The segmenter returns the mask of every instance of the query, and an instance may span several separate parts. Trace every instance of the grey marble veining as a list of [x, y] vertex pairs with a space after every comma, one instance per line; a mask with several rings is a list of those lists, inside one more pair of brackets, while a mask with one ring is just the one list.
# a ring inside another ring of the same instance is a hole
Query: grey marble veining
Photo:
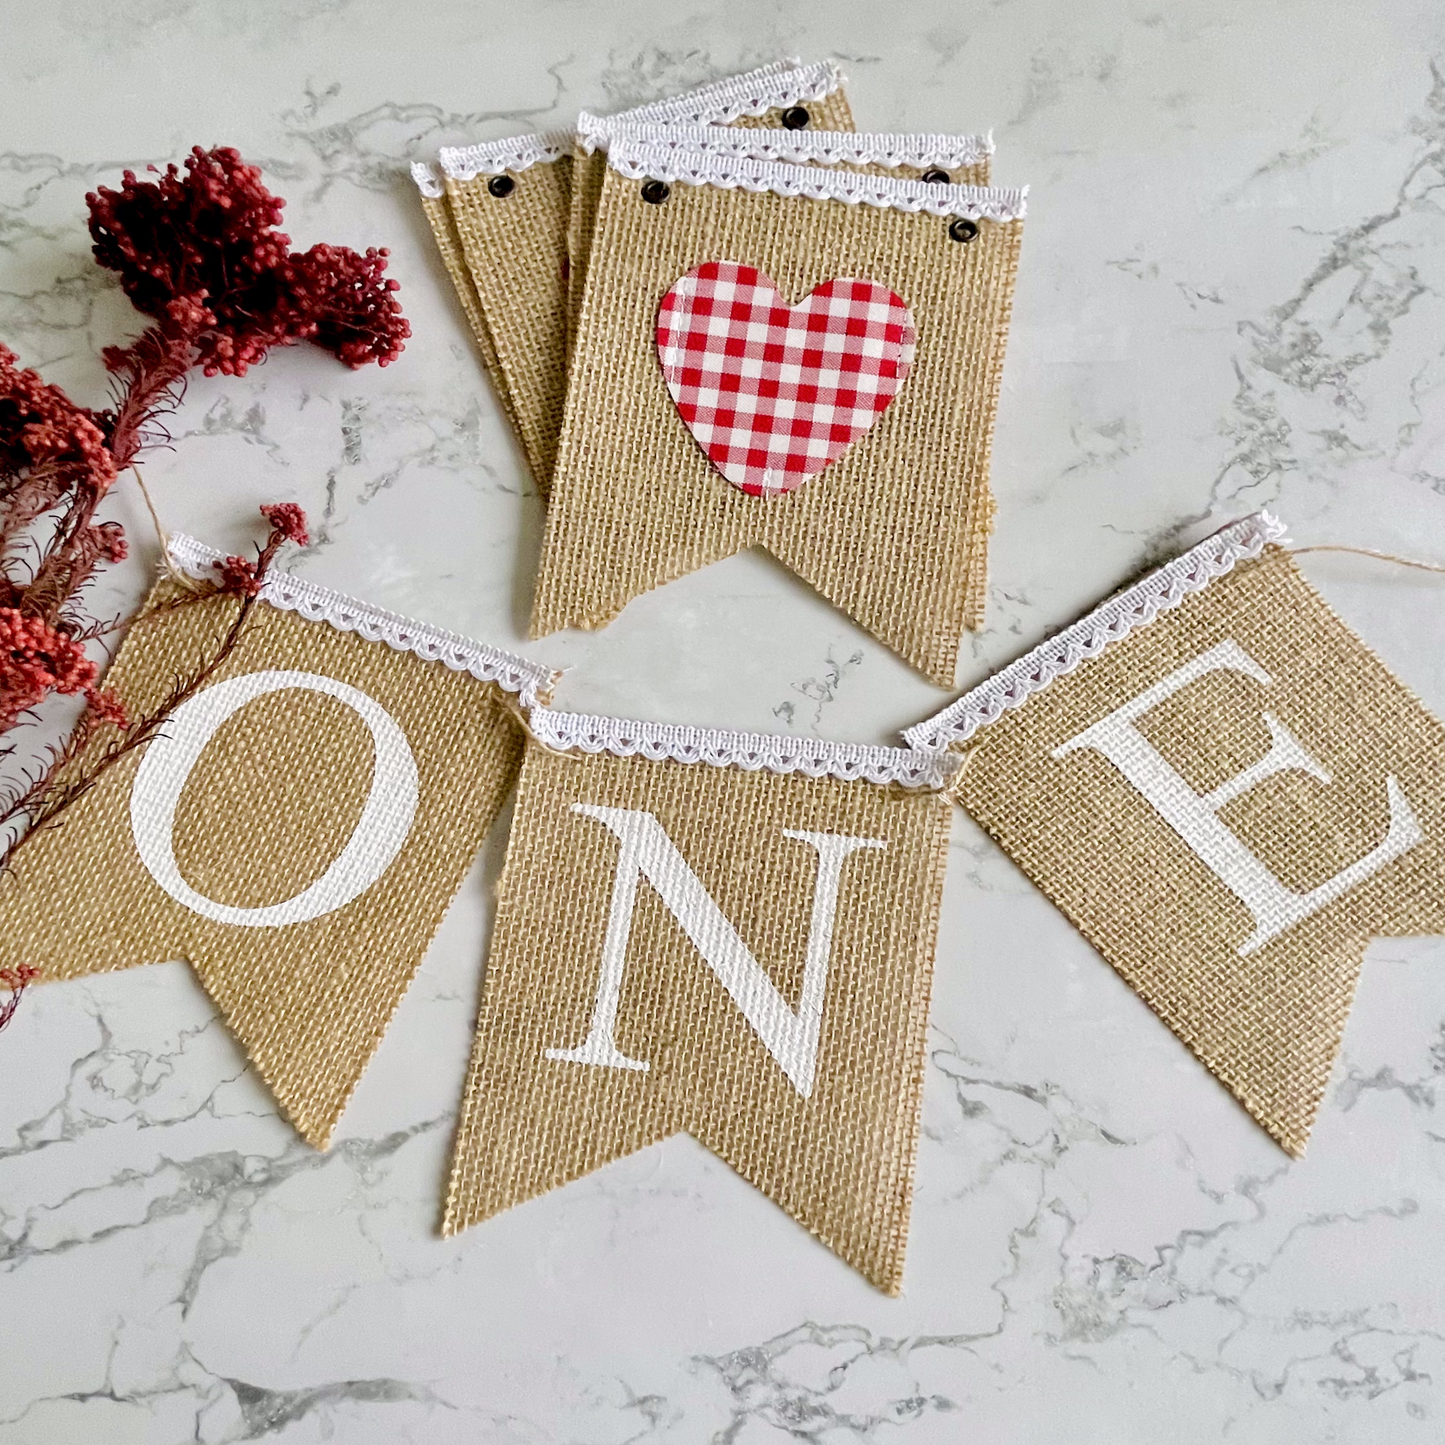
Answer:
[[[182, 964], [36, 990], [0, 1047], [0, 1445], [251, 1440], [616, 1445], [629, 1441], [1123, 1445], [1438, 1441], [1445, 1430], [1445, 943], [1394, 940], [1374, 945], [1309, 1156], [1290, 1164], [1058, 915], [962, 816], [956, 822], [942, 925], [906, 1295], [885, 1300], [699, 1146], [680, 1137], [446, 1242], [436, 1236], [440, 1191], [478, 991], [502, 833], [488, 841], [326, 1156], [298, 1143]], [[293, 240], [388, 245], [416, 336], [395, 367], [353, 373], [298, 347], [243, 378], [197, 380], [146, 475], [169, 525], [239, 548], [262, 501], [301, 501], [317, 535], [297, 570], [382, 604], [565, 665], [564, 707], [881, 742], [945, 698], [761, 554], [738, 556], [637, 601], [606, 631], [523, 643], [541, 511], [477, 364], [403, 166], [442, 144], [565, 125], [580, 107], [623, 107], [788, 53], [843, 58], [863, 127], [997, 131], [996, 177], [1034, 187], [994, 461], [999, 507], [988, 630], [965, 646], [959, 682], [979, 679], [1150, 562], [1234, 515], [1268, 504], [1304, 542], [1337, 541], [1445, 559], [1445, 15], [1427, 0], [1134, 3], [712, 5], [274, 0], [229, 7], [189, 0], [10, 6], [0, 64], [0, 338], [87, 401], [105, 395], [97, 351], [138, 321], [87, 253], [84, 191], [196, 144], [235, 143], [286, 196]], [[1436, 579], [1321, 555], [1307, 569], [1347, 619], [1437, 712], [1445, 709], [1445, 587]], [[117, 607], [138, 597], [156, 550], [143, 542], [110, 591]], [[126, 485], [115, 511], [144, 540], [145, 516]]]

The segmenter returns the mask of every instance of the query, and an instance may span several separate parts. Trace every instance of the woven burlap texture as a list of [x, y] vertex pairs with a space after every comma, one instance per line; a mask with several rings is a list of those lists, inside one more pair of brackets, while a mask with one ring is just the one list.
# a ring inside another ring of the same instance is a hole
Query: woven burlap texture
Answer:
[[[1294, 1156], [1302, 1153], [1329, 1080], [1368, 941], [1374, 936], [1445, 932], [1445, 809], [1441, 786], [1445, 730], [1324, 603], [1281, 550], [1273, 547], [1082, 665], [976, 734], [953, 788], [962, 804], [1277, 1141]], [[1263, 712], [1273, 713], [1331, 776], [1326, 784], [1297, 771], [1275, 775], [1224, 805], [1219, 818], [1287, 887], [1303, 893], [1371, 852], [1387, 829], [1386, 775], [1396, 776], [1426, 835], [1424, 841], [1314, 915], [1244, 957], [1238, 953], [1253, 929], [1249, 911], [1102, 755], [1081, 749], [1053, 759], [1052, 750], [1192, 659], [1228, 639], [1236, 643], [1274, 679], [1268, 688], [1236, 672], [1214, 672], [1188, 685], [1138, 720], [1140, 730], [1197, 792], [1207, 793], [1261, 759], [1271, 747]]]
[[[482, 174], [467, 180], [446, 180], [446, 207], [470, 277], [484, 332], [495, 358], [504, 408], [513, 422], [534, 480], [544, 497], [550, 484], [565, 395], [565, 345], [567, 231], [573, 160], [568, 155], [503, 174], [513, 187], [503, 196], [494, 195], [489, 186], [498, 178]], [[434, 221], [433, 227], [445, 258], [446, 245]], [[478, 342], [485, 359], [488, 344]]]
[[485, 316], [475, 283], [470, 273], [446, 195], [437, 196], [421, 196], [423, 209], [433, 232], [441, 256], [462, 307], [500, 406], [520, 444], [522, 433], [520, 423]]
[[[600, 150], [589, 154], [579, 151], [574, 157], [567, 243], [569, 262], [567, 329], [569, 349], [579, 321], [591, 248], [606, 167], [606, 155]], [[808, 102], [809, 129], [853, 132], [855, 125], [844, 89], [839, 88], [819, 100]], [[780, 129], [785, 108], [773, 108], [757, 116], [742, 117], [731, 123], [740, 128]], [[961, 184], [987, 183], [960, 179]]]
[[[678, 183], [662, 205], [644, 202], [639, 183], [607, 170], [548, 518], [532, 624], [532, 634], [605, 625], [633, 597], [757, 543], [940, 686], [952, 686], [960, 637], [982, 622], [992, 508], [987, 471], [1023, 222], [982, 222], [972, 243], [952, 240], [947, 218], [844, 203]], [[702, 262], [720, 258], [757, 266], [792, 305], [832, 277], [865, 277], [895, 291], [911, 309], [918, 334], [915, 364], [896, 398], [866, 435], [798, 490], [779, 497], [746, 496], [715, 471], [679, 416], [664, 383], [654, 341], [658, 303], [679, 278]]]
[[[913, 1183], [932, 959], [947, 840], [949, 806], [942, 794], [632, 757], [558, 755], [528, 743], [509, 842], [476, 1037], [457, 1133], [443, 1228], [452, 1233], [682, 1131], [712, 1150], [885, 1292], [900, 1288]], [[647, 1073], [545, 1058], [548, 1048], [574, 1048], [588, 1032], [620, 845], [600, 822], [570, 811], [577, 802], [653, 813], [792, 1008], [797, 1006], [819, 860], [814, 850], [782, 834], [785, 827], [883, 839], [887, 849], [853, 852], [844, 863], [827, 983], [816, 1082], [807, 1100], [796, 1091], [648, 883], [639, 884], [615, 1035], [622, 1051], [651, 1064]]]
[[[31, 963], [50, 981], [177, 958], [187, 958], [289, 1119], [313, 1147], [325, 1145], [515, 777], [522, 739], [500, 686], [262, 603], [215, 681], [267, 669], [295, 669], [336, 679], [366, 693], [404, 730], [417, 766], [419, 801], [406, 843], [379, 880], [346, 906], [311, 921], [275, 928], [215, 923], [172, 899], [149, 877], [132, 840], [129, 802], [139, 751], [117, 765], [49, 831], [27, 843], [0, 888], [0, 952], [5, 963]], [[351, 836], [370, 786], [374, 750], [369, 731], [354, 711], [330, 696], [292, 689], [255, 699], [223, 724], [200, 757], [175, 811], [174, 850], [182, 874], [195, 890], [221, 903], [256, 908], [292, 897], [320, 876]], [[135, 626], [106, 679], [137, 716], [211, 654], [239, 604], [231, 597], [196, 602]], [[165, 602], [178, 589], [164, 582], [147, 605]]]

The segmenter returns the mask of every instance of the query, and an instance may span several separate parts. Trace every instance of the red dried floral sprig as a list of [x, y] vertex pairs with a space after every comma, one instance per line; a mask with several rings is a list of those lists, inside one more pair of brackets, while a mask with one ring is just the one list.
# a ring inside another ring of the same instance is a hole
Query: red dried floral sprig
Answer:
[[397, 282], [383, 277], [388, 251], [374, 248], [363, 253], [322, 243], [303, 253], [291, 252], [289, 237], [277, 230], [285, 203], [266, 189], [259, 168], [244, 162], [236, 150], [224, 146], [208, 151], [196, 147], [184, 163], [185, 175], [173, 164], [147, 182], [126, 171], [120, 190], [102, 188], [87, 197], [96, 261], [119, 275], [124, 290], [138, 310], [157, 319], [163, 332], [187, 336], [195, 347], [195, 362], [208, 374], [242, 375], [272, 347], [309, 339], [354, 368], [372, 361], [384, 366], [399, 355], [410, 328], [395, 297]]
[[0, 1030], [4, 1029], [12, 1019], [27, 985], [39, 977], [39, 971], [28, 965], [20, 965], [13, 968], [0, 968], [0, 985], [4, 986], [6, 993], [0, 1000]]
[[[97, 692], [65, 744], [53, 750], [43, 769], [0, 800], [0, 826], [20, 824], [22, 828], [3, 857], [7, 867], [22, 847], [41, 832], [55, 825], [63, 812], [81, 798], [121, 759], [154, 739], [177, 708], [202, 690], [234, 652], [280, 551], [288, 543], [308, 544], [305, 513], [295, 504], [276, 504], [260, 508], [271, 526], [267, 541], [258, 549], [255, 561], [234, 556], [213, 564], [219, 577], [132, 619], [132, 626], [208, 598], [229, 594], [240, 599], [237, 611], [215, 652], [176, 685], [160, 703], [141, 716], [130, 718], [122, 702], [111, 693]], [[76, 767], [102, 727], [114, 728], [118, 734], [78, 772]]]
[[[320, 245], [298, 254], [277, 228], [284, 206], [233, 148], [197, 149], [180, 169], [171, 165], [147, 182], [126, 171], [120, 189], [100, 188], [87, 198], [96, 260], [118, 274], [123, 290], [153, 323], [128, 346], [106, 348], [101, 355], [112, 380], [113, 406], [99, 412], [78, 406], [0, 345], [0, 739], [52, 695], [85, 695], [87, 705], [74, 734], [41, 765], [0, 791], [0, 869], [37, 830], [48, 826], [119, 757], [152, 739], [170, 711], [203, 685], [233, 649], [280, 545], [306, 541], [305, 515], [291, 503], [264, 509], [272, 532], [254, 562], [234, 557], [219, 566], [216, 582], [189, 595], [235, 594], [242, 605], [216, 656], [201, 664], [157, 711], [131, 720], [119, 700], [96, 687], [99, 667], [86, 648], [119, 628], [87, 617], [81, 596], [99, 568], [125, 558], [127, 543], [119, 523], [96, 520], [97, 509], [118, 478], [148, 445], [167, 440], [162, 419], [178, 405], [190, 371], [241, 375], [273, 346], [310, 340], [352, 367], [395, 360], [410, 332], [385, 271], [387, 252]], [[118, 735], [82, 776], [77, 767], [102, 727]], [[15, 747], [0, 740], [0, 758], [15, 756]], [[5, 1007], [12, 1012], [20, 990], [11, 988]]]

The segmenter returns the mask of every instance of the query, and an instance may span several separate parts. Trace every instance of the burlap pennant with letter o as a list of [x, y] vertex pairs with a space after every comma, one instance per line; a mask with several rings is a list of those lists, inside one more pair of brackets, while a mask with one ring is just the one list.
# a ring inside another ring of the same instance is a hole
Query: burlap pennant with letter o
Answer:
[[752, 545], [760, 545], [935, 681], [950, 685], [962, 632], [981, 623], [991, 513], [988, 461], [1022, 225], [1024, 194], [676, 149], [617, 137], [610, 142], [532, 620], [533, 633], [606, 624], [632, 597]]
[[953, 761], [936, 755], [621, 722], [534, 709], [510, 838], [476, 1039], [457, 1136], [443, 1230], [453, 1233], [679, 1131], [694, 1135], [885, 1292], [900, 1288], [911, 1196], [934, 943], [950, 812], [941, 788]]
[[1445, 933], [1445, 730], [1333, 613], [1277, 545], [1281, 525], [1260, 513], [1220, 532], [1120, 594], [905, 736], [914, 747], [968, 750], [953, 789], [960, 802], [1288, 1152], [1302, 1153], [1329, 1078], [1368, 943], [1374, 936]]
[[[28, 843], [0, 888], [0, 953], [5, 964], [28, 963], [50, 981], [175, 958], [188, 959], [283, 1109], [309, 1143], [324, 1147], [516, 775], [523, 737], [511, 710], [547, 694], [553, 674], [537, 664], [365, 606], [298, 578], [273, 575], [236, 648], [211, 682], [170, 718], [161, 737], [111, 768], [57, 825]], [[156, 705], [215, 651], [239, 603], [219, 595], [137, 622], [105, 680], [135, 716]], [[177, 561], [200, 576], [217, 555], [183, 537], [172, 542]], [[178, 583], [160, 585], [148, 608], [176, 600]]]

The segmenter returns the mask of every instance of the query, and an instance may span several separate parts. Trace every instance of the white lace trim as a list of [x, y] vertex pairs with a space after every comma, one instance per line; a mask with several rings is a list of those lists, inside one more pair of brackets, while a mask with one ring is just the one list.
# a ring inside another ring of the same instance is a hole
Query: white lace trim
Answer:
[[608, 166], [631, 179], [651, 179], [823, 200], [835, 200], [903, 211], [1006, 222], [1025, 216], [1027, 190], [948, 185], [752, 159], [711, 151], [697, 152], [644, 143], [619, 135], [611, 141], [608, 151]]
[[940, 790], [962, 760], [946, 753], [838, 743], [809, 738], [723, 731], [568, 713], [535, 706], [529, 715], [530, 730], [540, 743], [559, 750], [611, 754], [619, 757], [644, 756], [655, 761], [668, 760], [684, 764], [705, 763], [713, 766], [869, 782], [880, 785], [899, 784], [907, 788]]
[[1081, 619], [979, 685], [940, 713], [902, 733], [911, 748], [930, 750], [966, 740], [1007, 711], [1023, 704], [1059, 677], [1071, 673], [1083, 662], [1099, 655], [1109, 644], [1154, 621], [1160, 613], [1178, 606], [1188, 595], [1198, 592], [1245, 560], [1259, 556], [1266, 544], [1283, 540], [1286, 525], [1264, 510], [1231, 524], [1111, 598]]
[[994, 154], [992, 134], [958, 135], [928, 133], [882, 134], [804, 130], [796, 131], [634, 121], [624, 117], [602, 117], [584, 111], [577, 120], [577, 140], [586, 153], [605, 149], [617, 138], [664, 149], [794, 163], [853, 164], [950, 168], [977, 164]]
[[438, 163], [446, 176], [456, 180], [470, 180], [479, 175], [497, 175], [506, 171], [519, 172], [537, 164], [553, 162], [571, 153], [574, 141], [570, 130], [539, 134], [529, 134], [464, 146], [442, 148], [438, 154]]
[[[465, 671], [483, 682], [493, 682], [518, 695], [520, 703], [532, 708], [548, 697], [560, 674], [553, 669], [498, 648], [380, 609], [302, 578], [274, 572], [269, 575], [260, 596], [280, 610], [295, 612], [312, 621], [324, 621], [342, 632], [355, 632], [369, 641], [384, 642], [395, 650], [411, 652], [427, 661], [440, 662], [453, 671]], [[177, 568], [200, 580], [217, 580], [212, 564], [227, 555], [179, 533], [169, 539], [169, 553]]]
[[445, 193], [444, 186], [441, 176], [431, 164], [424, 162], [413, 162], [410, 168], [412, 178], [423, 196], [433, 199], [441, 198]]
[[820, 100], [839, 89], [847, 79], [837, 65], [830, 61], [803, 66], [793, 60], [778, 62], [664, 100], [635, 107], [616, 118], [636, 122], [727, 124], [743, 116], [758, 116], [770, 110]]

